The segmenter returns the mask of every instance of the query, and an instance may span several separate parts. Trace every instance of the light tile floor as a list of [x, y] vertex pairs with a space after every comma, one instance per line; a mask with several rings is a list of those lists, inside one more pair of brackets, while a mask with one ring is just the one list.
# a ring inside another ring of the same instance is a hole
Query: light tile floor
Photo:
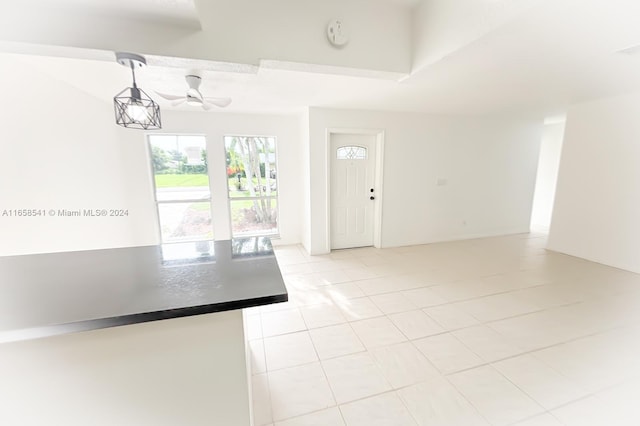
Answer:
[[545, 250], [546, 234], [528, 234], [389, 249], [366, 248], [336, 251], [327, 256], [309, 256], [298, 245], [275, 248], [290, 296], [290, 302], [246, 310], [253, 374], [253, 397], [255, 426], [449, 426], [498, 425], [537, 426], [640, 425], [640, 275]]

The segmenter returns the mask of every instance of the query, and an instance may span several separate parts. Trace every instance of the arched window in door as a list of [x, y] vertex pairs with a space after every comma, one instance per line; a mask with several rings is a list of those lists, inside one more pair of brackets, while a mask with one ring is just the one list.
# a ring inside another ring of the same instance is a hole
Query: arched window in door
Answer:
[[367, 158], [367, 148], [359, 146], [345, 146], [337, 148], [337, 160], [363, 160]]

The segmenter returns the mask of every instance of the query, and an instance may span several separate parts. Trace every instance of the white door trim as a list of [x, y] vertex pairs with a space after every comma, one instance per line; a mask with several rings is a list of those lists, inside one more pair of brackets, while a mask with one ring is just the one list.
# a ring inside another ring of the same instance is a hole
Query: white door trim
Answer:
[[353, 134], [372, 135], [376, 137], [375, 177], [374, 176], [375, 188], [375, 199], [373, 219], [374, 234], [373, 243], [375, 248], [381, 248], [382, 244], [382, 210], [383, 188], [383, 174], [384, 144], [385, 134], [384, 130], [380, 129], [348, 128], [327, 128], [325, 139], [325, 154], [328, 161], [326, 163], [326, 221], [326, 247], [331, 252], [331, 167], [333, 159], [331, 148], [331, 136], [334, 134]]

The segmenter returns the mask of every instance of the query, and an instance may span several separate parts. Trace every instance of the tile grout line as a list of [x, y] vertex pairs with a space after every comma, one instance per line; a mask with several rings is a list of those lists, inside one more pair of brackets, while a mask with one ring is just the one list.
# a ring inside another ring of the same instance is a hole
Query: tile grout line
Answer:
[[[576, 341], [594, 336], [605, 334], [617, 330], [630, 328], [636, 326], [636, 321], [625, 320], [623, 324], [608, 326], [603, 329], [588, 333], [579, 335], [563, 341], [540, 347], [526, 350], [523, 352], [488, 362], [487, 361], [474, 367], [472, 367], [450, 372], [446, 374], [441, 372], [436, 368], [440, 373], [451, 385], [455, 387], [450, 381], [448, 377], [458, 373], [466, 371], [483, 366], [491, 366], [492, 370], [497, 372], [509, 382], [514, 385], [517, 389], [537, 403], [537, 400], [531, 396], [512, 381], [493, 365], [504, 360], [510, 359], [529, 354], [538, 360], [534, 353], [543, 350], [564, 345]], [[563, 303], [559, 305], [546, 307], [539, 310], [530, 311], [488, 321], [480, 321], [481, 325], [488, 327], [490, 329], [508, 342], [514, 344], [512, 340], [493, 328], [493, 325], [497, 322], [547, 311], [551, 311], [564, 308], [570, 306], [579, 305], [583, 303], [588, 303], [597, 300], [597, 295], [588, 291], [588, 296], [585, 300]], [[420, 310], [430, 318], [442, 326], [439, 322], [430, 316], [425, 310], [432, 307], [441, 306], [452, 305], [459, 302], [467, 301], [485, 298], [495, 295], [509, 293], [516, 293], [530, 288], [534, 288], [546, 285], [551, 285], [556, 284], [552, 281], [520, 288], [507, 290], [502, 292], [494, 293], [478, 296], [468, 299], [463, 299], [455, 301], [448, 301], [445, 303], [435, 305], [431, 305], [424, 308], [417, 308]], [[601, 392], [605, 389], [611, 388], [620, 385], [617, 383], [598, 390], [554, 408], [550, 410], [545, 409], [544, 413], [548, 413], [554, 417], [551, 411], [580, 400], [592, 396], [597, 396], [596, 393]], [[365, 279], [359, 280], [345, 281], [340, 283], [354, 283], [366, 295], [361, 297], [367, 297], [373, 301], [371, 297], [380, 294], [397, 293], [402, 295], [402, 291], [410, 290], [411, 289], [399, 290], [395, 290], [382, 293], [370, 294], [366, 294], [358, 284], [357, 281], [364, 281]], [[383, 316], [387, 318], [395, 326], [388, 313], [384, 313], [379, 316], [377, 315], [373, 317], [355, 320], [355, 321], [350, 320], [345, 322], [345, 324], [349, 324], [350, 328], [355, 334], [358, 340], [361, 342], [360, 338], [353, 328], [353, 323], [368, 319], [379, 318]], [[443, 332], [427, 336], [428, 337], [445, 334], [452, 334], [456, 331], [465, 329], [473, 326], [459, 328], [447, 329]], [[575, 384], [574, 380], [569, 377], [567, 377], [561, 372], [556, 370], [555, 367], [548, 365], [543, 359], [541, 362], [548, 367], [563, 377], [567, 378], [570, 382]], [[473, 353], [476, 353], [484, 362], [484, 357], [481, 356], [475, 351], [463, 342], [454, 334], [453, 337], [461, 344]], [[532, 267], [527, 267], [529, 268], [520, 269], [520, 271], [538, 271], [540, 268]], [[432, 287], [435, 285], [446, 285], [452, 283], [447, 283], [443, 284], [436, 284], [429, 286], [427, 285], [416, 288], [427, 288]], [[532, 255], [522, 256], [523, 259], [533, 259]], [[415, 346], [414, 341], [420, 339], [407, 340]], [[538, 257], [542, 255], [546, 255], [546, 253], [539, 253], [534, 257]], [[499, 272], [488, 276], [502, 275]], [[364, 352], [371, 352], [370, 348], [366, 348]], [[398, 392], [401, 388], [387, 392]], [[317, 349], [314, 342], [314, 348], [317, 356]], [[312, 330], [307, 327], [305, 331], [309, 332]], [[471, 317], [478, 319], [475, 315], [471, 314]], [[392, 345], [385, 345], [381, 347], [387, 347]], [[424, 357], [431, 363], [427, 356]], [[378, 278], [383, 278], [386, 276], [375, 277]], [[534, 417], [539, 415], [542, 413], [537, 413]], [[625, 291], [620, 291], [621, 295]], [[374, 302], [373, 302], [376, 307], [378, 305]], [[539, 235], [535, 238], [541, 238]], [[394, 274], [389, 274], [387, 276], [391, 276]], [[261, 316], [264, 313], [259, 312]], [[364, 265], [368, 268], [371, 266]], [[401, 333], [406, 336], [400, 329]], [[357, 353], [361, 353], [364, 351], [356, 352]], [[322, 360], [320, 360], [321, 366], [322, 364]], [[400, 398], [404, 405], [404, 401]], [[295, 308], [302, 308], [299, 306]], [[370, 398], [371, 396], [365, 397]], [[531, 237], [526, 239], [531, 239]], [[456, 281], [451, 282], [455, 283]]]

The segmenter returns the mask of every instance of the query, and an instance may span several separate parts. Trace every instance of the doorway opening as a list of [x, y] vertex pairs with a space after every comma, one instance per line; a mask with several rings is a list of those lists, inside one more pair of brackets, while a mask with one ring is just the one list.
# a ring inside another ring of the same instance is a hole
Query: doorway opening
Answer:
[[545, 121], [540, 148], [534, 196], [533, 201], [530, 227], [531, 231], [536, 232], [548, 233], [551, 222], [556, 190], [561, 152], [564, 136], [565, 124], [564, 119], [558, 119]]

